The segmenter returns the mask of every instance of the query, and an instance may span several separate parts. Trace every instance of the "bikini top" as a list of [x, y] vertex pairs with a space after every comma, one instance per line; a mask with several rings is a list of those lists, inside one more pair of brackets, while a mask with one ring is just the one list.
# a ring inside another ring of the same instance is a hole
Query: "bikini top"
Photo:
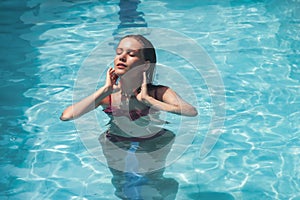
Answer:
[[[140, 118], [140, 117], [147, 116], [147, 115], [155, 112], [156, 111], [152, 109], [148, 106], [144, 109], [143, 110], [137, 109], [127, 110], [123, 110], [119, 108], [113, 106], [112, 103], [112, 98], [110, 94], [109, 97], [109, 104], [103, 111], [107, 114], [112, 117], [115, 116], [117, 117], [124, 116], [128, 117], [130, 120], [134, 121]], [[157, 90], [155, 90], [154, 95], [154, 96], [157, 100]], [[152, 89], [153, 88], [152, 84], [151, 87], [148, 89]]]

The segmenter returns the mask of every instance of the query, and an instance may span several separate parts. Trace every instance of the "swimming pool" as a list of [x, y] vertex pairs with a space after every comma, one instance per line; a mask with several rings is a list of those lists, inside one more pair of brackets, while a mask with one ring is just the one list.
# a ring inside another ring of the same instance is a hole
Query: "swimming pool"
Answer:
[[[188, 38], [195, 42], [208, 54], [215, 65], [221, 78], [226, 98], [226, 114], [222, 133], [209, 153], [200, 158], [200, 151], [206, 137], [214, 113], [208, 80], [198, 75], [197, 68], [183, 55], [160, 48], [158, 57], [162, 72], [172, 67], [171, 76], [158, 72], [157, 82], [172, 84], [183, 97], [185, 92], [177, 83], [178, 77], [190, 84], [200, 115], [193, 123], [181, 125], [184, 131], [190, 130], [187, 139], [182, 131], [178, 134], [189, 142], [178, 159], [172, 161], [165, 169], [165, 177], [176, 181], [179, 185], [178, 190], [171, 190], [180, 199], [300, 199], [300, 153], [299, 127], [300, 117], [299, 29], [299, 15], [300, 3], [296, 0], [278, 1], [249, 0], [237, 1], [192, 1], [185, 3], [179, 0], [170, 1], [158, 0], [131, 1], [130, 5], [122, 5], [129, 10], [118, 14], [120, 8], [119, 1], [86, 1], [40, 0], [20, 1], [1, 1], [1, 93], [1, 162], [0, 195], [1, 199], [118, 199], [114, 194], [115, 189], [111, 183], [112, 176], [106, 165], [99, 161], [84, 142], [84, 133], [75, 122], [60, 122], [59, 117], [63, 109], [72, 102], [74, 92], [87, 93], [94, 90], [100, 80], [87, 79], [84, 85], [78, 84], [79, 77], [88, 70], [83, 70], [85, 66], [92, 66], [89, 75], [96, 74], [100, 70], [87, 59], [110, 38], [112, 42], [123, 31], [133, 27], [152, 38], [156, 30], [164, 30], [162, 37], [170, 38], [171, 33], [182, 35], [180, 39]], [[96, 114], [99, 124], [92, 123], [85, 127], [93, 137], [95, 130], [104, 131], [107, 120], [100, 110]], [[171, 129], [183, 121], [187, 123], [190, 119], [167, 115]], [[179, 141], [173, 145], [174, 151], [181, 147]], [[105, 61], [108, 65], [111, 61], [109, 52]], [[155, 38], [158, 46], [161, 38]], [[177, 44], [165, 39], [165, 43]], [[192, 55], [194, 49], [189, 49]]]

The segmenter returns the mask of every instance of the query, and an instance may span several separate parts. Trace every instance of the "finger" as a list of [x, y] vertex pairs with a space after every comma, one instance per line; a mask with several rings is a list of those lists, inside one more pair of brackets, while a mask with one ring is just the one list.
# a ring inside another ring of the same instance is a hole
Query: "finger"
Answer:
[[111, 77], [110, 70], [111, 72], [111, 68], [109, 68], [106, 73], [106, 81], [110, 81]]
[[115, 70], [110, 67], [109, 70], [109, 74], [112, 75], [114, 71]]
[[110, 75], [111, 68], [112, 67], [108, 68], [107, 73], [106, 71], [107, 75]]
[[114, 78], [114, 69], [110, 68], [109, 71], [109, 76], [112, 78]]
[[143, 84], [146, 85], [147, 85], [147, 83], [146, 72], [143, 72]]
[[118, 75], [116, 74], [114, 68], [112, 72], [113, 78], [114, 79], [116, 79], [114, 80], [118, 79]]
[[135, 90], [134, 93], [135, 97], [136, 96], [139, 94], [137, 90]]
[[116, 85], [117, 84], [118, 76], [114, 74], [112, 76], [113, 85], [114, 83]]
[[141, 88], [142, 93], [147, 93], [147, 83], [146, 72], [143, 72], [143, 82]]

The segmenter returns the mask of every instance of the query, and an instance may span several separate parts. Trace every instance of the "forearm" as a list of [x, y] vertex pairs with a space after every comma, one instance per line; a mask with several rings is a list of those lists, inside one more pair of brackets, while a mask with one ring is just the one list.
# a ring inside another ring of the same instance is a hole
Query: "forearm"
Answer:
[[176, 114], [188, 116], [195, 116], [198, 114], [196, 109], [192, 106], [188, 104], [180, 104], [176, 105], [167, 103], [157, 100], [154, 98], [149, 96], [145, 101], [146, 104], [155, 109], [158, 110], [169, 112]]
[[60, 119], [64, 121], [71, 120], [77, 118], [90, 111], [94, 109], [99, 105], [100, 101], [104, 99], [104, 98], [112, 93], [112, 92], [108, 87], [102, 86], [104, 87], [99, 88], [95, 93], [91, 95], [72, 105], [65, 109], [60, 118]]

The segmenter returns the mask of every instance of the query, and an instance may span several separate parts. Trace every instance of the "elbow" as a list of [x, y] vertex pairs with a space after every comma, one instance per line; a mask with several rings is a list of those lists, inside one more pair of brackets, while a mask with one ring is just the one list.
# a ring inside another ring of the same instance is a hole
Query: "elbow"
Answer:
[[61, 121], [69, 121], [74, 119], [75, 118], [75, 114], [73, 108], [73, 106], [70, 106], [64, 110], [61, 115], [60, 118]]
[[198, 110], [197, 112], [196, 108], [192, 107], [194, 108], [191, 108], [187, 114], [187, 116], [189, 116], [194, 117], [198, 115]]
[[63, 114], [60, 116], [60, 120], [63, 121], [69, 121], [71, 119], [67, 117]]
[[198, 115], [198, 112], [196, 108], [192, 106], [186, 106], [188, 107], [182, 107], [184, 108], [180, 107], [177, 107], [181, 110], [179, 111], [181, 112], [177, 113], [185, 116], [194, 117]]
[[60, 117], [60, 120], [63, 121], [69, 121], [70, 119], [66, 117], [62, 114]]
[[194, 108], [191, 114], [191, 116], [195, 117], [196, 116], [198, 115], [198, 111]]
[[60, 117], [60, 120], [63, 121], [68, 121], [73, 119], [73, 116], [70, 115], [65, 112], [63, 112]]

